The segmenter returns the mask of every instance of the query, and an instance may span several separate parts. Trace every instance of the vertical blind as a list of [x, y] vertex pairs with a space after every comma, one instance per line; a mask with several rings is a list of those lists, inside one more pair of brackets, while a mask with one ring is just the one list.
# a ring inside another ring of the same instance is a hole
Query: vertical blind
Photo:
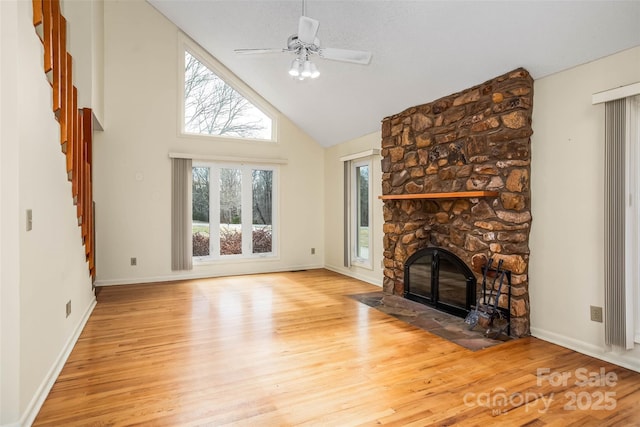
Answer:
[[625, 189], [626, 171], [625, 139], [626, 135], [626, 99], [619, 99], [605, 103], [605, 212], [605, 222], [604, 299], [605, 311], [604, 315], [605, 343], [609, 345], [627, 347], [626, 332], [626, 309], [625, 244], [625, 227], [626, 193]]
[[192, 265], [191, 203], [192, 159], [172, 158], [172, 197], [171, 230], [171, 266], [172, 270], [192, 270]]

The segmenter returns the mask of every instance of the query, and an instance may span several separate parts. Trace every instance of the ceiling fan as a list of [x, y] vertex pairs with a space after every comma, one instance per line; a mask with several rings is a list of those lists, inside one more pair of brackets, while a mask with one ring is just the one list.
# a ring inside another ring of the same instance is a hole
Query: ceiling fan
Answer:
[[367, 65], [371, 59], [371, 52], [323, 47], [320, 46], [320, 41], [317, 36], [319, 25], [319, 21], [303, 15], [300, 17], [297, 34], [292, 35], [288, 38], [286, 48], [246, 49], [235, 49], [234, 52], [240, 54], [292, 53], [296, 55], [289, 70], [290, 75], [300, 80], [307, 78], [315, 78], [319, 76], [319, 72], [316, 67], [309, 59], [310, 56], [316, 55], [325, 59]]

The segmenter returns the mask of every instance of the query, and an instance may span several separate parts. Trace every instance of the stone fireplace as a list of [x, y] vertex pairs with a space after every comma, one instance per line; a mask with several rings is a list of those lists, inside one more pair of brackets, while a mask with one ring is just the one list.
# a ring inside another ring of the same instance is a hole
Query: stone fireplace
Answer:
[[[511, 331], [515, 337], [529, 334], [529, 304], [528, 289], [529, 231], [531, 223], [529, 178], [530, 174], [530, 147], [533, 80], [525, 69], [517, 69], [482, 84], [424, 105], [413, 107], [382, 121], [382, 191], [384, 203], [384, 292], [401, 295], [405, 292], [405, 262], [418, 251], [430, 247], [441, 248], [457, 256], [473, 271], [479, 285], [483, 266], [491, 256], [495, 262], [503, 259], [503, 267], [512, 272]], [[501, 304], [507, 307], [505, 297]]]

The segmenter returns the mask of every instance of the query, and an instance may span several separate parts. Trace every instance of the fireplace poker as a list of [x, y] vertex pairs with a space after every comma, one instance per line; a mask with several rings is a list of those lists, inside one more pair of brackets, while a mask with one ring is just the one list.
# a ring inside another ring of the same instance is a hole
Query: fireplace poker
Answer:
[[[478, 299], [474, 310], [470, 311], [466, 317], [464, 322], [470, 325], [468, 329], [473, 329], [477, 324], [479, 319], [479, 315], [478, 310], [482, 300], [486, 305], [486, 281], [488, 272], [491, 267], [493, 263], [493, 258], [490, 257], [484, 267], [483, 272], [483, 278], [482, 283], [483, 289], [482, 296]], [[500, 259], [500, 264], [502, 261]]]

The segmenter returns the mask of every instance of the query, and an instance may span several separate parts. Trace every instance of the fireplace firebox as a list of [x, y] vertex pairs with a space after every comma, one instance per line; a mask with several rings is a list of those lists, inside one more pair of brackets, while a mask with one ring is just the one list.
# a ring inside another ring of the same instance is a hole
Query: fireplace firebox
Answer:
[[471, 309], [471, 305], [475, 304], [476, 286], [476, 277], [468, 266], [456, 255], [444, 249], [437, 247], [427, 247], [416, 252], [406, 260], [404, 268], [404, 297], [417, 302], [424, 304], [460, 317], [465, 317]]

